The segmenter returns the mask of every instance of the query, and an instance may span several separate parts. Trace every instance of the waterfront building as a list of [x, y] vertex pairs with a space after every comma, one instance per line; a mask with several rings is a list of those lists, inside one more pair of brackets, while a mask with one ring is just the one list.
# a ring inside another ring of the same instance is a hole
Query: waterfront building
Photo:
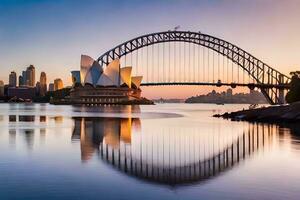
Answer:
[[16, 72], [12, 71], [9, 76], [9, 86], [12, 87], [16, 87], [17, 85], [17, 76]]
[[28, 86], [33, 87], [35, 86], [35, 67], [32, 65], [31, 65], [27, 68], [26, 73], [26, 84], [24, 85]]
[[54, 91], [54, 84], [53, 83], [49, 83], [49, 91], [52, 92]]
[[36, 92], [34, 87], [11, 87], [9, 88], [8, 89], [8, 97], [12, 98], [16, 98], [26, 100], [30, 99], [31, 100], [36, 96]]
[[45, 96], [45, 95], [47, 92], [47, 79], [46, 74], [45, 72], [41, 72], [40, 79], [40, 96]]
[[4, 96], [4, 83], [1, 79], [0, 84], [0, 95], [1, 97]]
[[128, 103], [128, 102], [141, 99], [141, 92], [140, 85], [142, 80], [142, 76], [131, 77], [132, 68], [133, 67], [129, 66], [121, 68], [119, 59], [115, 59], [110, 63], [103, 69], [99, 64], [99, 63], [90, 57], [82, 54], [81, 59], [80, 73], [77, 71], [72, 71], [73, 87], [70, 92], [70, 99], [71, 103], [76, 104], [113, 104]]
[[59, 78], [57, 79], [55, 79], [54, 82], [54, 91], [56, 91], [62, 89], [63, 89], [63, 81]]

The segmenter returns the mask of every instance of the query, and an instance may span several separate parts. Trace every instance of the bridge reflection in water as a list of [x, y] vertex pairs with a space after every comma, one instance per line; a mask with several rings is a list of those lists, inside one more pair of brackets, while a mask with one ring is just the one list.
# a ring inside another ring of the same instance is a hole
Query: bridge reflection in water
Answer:
[[75, 125], [71, 140], [80, 140], [82, 161], [88, 161], [96, 152], [100, 159], [101, 159], [115, 168], [129, 175], [152, 182], [174, 186], [192, 184], [206, 180], [217, 176], [237, 165], [246, 159], [270, 146], [276, 138], [274, 133], [278, 132], [278, 126], [273, 125], [251, 124], [247, 124], [241, 133], [234, 135], [223, 134], [219, 133], [207, 134], [203, 133], [200, 128], [191, 132], [191, 130], [179, 129], [172, 128], [166, 129], [152, 127], [154, 128], [150, 131], [141, 131], [141, 121], [137, 118], [85, 118], [79, 117], [74, 119]]

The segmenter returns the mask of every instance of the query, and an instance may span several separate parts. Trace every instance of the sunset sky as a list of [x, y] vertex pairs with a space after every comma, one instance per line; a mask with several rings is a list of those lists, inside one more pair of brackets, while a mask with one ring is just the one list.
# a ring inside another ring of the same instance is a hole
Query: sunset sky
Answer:
[[[96, 58], [109, 49], [131, 38], [144, 34], [172, 29], [177, 25], [181, 25], [181, 30], [200, 31], [227, 40], [251, 53], [274, 68], [286, 74], [294, 70], [300, 70], [300, 0], [154, 0], [150, 1], [136, 0], [119, 0], [99, 1], [87, 0], [83, 1], [67, 0], [0, 0], [0, 80], [8, 81], [8, 75], [13, 69], [19, 75], [29, 64], [33, 64], [37, 69], [37, 79], [41, 71], [45, 71], [50, 81], [59, 77], [70, 85], [70, 70], [79, 69], [81, 54], [86, 54]], [[202, 87], [180, 87], [175, 91], [175, 87], [163, 88], [154, 87], [145, 89], [144, 95], [151, 98], [164, 97], [185, 97], [205, 92], [211, 89]]]

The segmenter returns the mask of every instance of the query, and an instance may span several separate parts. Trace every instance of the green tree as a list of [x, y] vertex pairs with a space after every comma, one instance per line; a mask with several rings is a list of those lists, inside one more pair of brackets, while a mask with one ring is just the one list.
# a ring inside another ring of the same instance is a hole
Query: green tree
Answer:
[[295, 102], [300, 101], [300, 71], [295, 71], [290, 73], [292, 77], [291, 80], [290, 85], [291, 87], [289, 91], [286, 96], [286, 100], [288, 103], [292, 103]]

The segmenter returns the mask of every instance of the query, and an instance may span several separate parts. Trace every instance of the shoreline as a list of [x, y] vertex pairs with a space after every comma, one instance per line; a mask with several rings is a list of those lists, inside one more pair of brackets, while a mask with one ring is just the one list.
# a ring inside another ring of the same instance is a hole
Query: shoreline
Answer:
[[112, 103], [114, 102], [108, 103], [100, 103], [96, 102], [90, 103], [75, 103], [71, 101], [69, 100], [71, 99], [51, 99], [49, 103], [53, 105], [154, 105], [154, 102], [145, 98], [142, 98], [138, 99], [131, 100], [119, 102]]
[[273, 106], [259, 108], [243, 110], [228, 113], [228, 112], [221, 114], [216, 114], [212, 116], [214, 117], [226, 119], [230, 119], [234, 121], [245, 121], [256, 122], [277, 123], [291, 123], [300, 122], [300, 102], [298, 102], [291, 104], [287, 105]]

